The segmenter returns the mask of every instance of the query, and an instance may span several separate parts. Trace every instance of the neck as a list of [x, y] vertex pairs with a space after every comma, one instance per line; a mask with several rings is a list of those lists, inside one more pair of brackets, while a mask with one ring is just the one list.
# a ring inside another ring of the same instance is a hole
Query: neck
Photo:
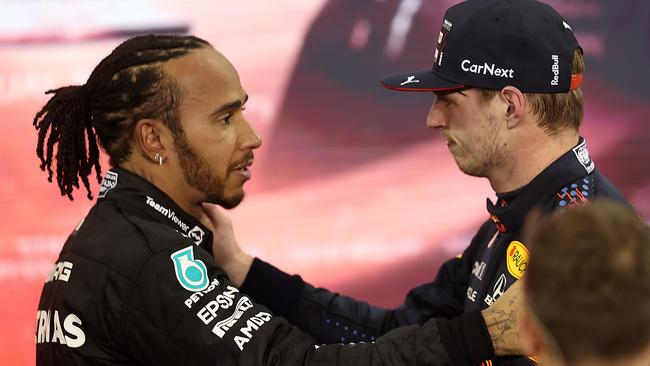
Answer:
[[526, 136], [515, 136], [514, 142], [510, 150], [509, 157], [504, 166], [496, 168], [489, 174], [488, 178], [492, 187], [495, 192], [500, 193], [512, 191], [524, 186], [530, 182], [546, 168], [577, 144], [579, 140], [579, 136], [577, 131], [562, 131], [552, 135], [548, 135], [542, 130], [538, 128], [534, 134], [529, 134]]
[[120, 168], [127, 170], [141, 177], [169, 196], [180, 208], [198, 220], [202, 220], [205, 215], [202, 208], [200, 199], [193, 200], [189, 192], [184, 192], [176, 187], [183, 187], [183, 178], [182, 174], [176, 175], [165, 174], [165, 167], [135, 158], [120, 165]]

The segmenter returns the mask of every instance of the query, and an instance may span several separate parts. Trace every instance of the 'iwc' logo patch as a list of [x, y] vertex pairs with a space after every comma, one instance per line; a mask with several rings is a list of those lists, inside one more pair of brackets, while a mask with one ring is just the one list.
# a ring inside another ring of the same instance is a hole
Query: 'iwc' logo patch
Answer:
[[100, 190], [98, 196], [100, 198], [102, 198], [106, 196], [106, 195], [109, 191], [117, 186], [118, 176], [119, 175], [115, 172], [111, 171], [107, 171], [105, 176], [101, 183]]
[[529, 251], [521, 242], [517, 241], [512, 241], [509, 245], [507, 249], [506, 256], [507, 268], [510, 274], [517, 279], [521, 278], [525, 272], [527, 268], [529, 261]]
[[579, 145], [572, 149], [576, 157], [579, 162], [585, 169], [587, 173], [591, 173], [594, 170], [595, 166], [594, 162], [591, 160], [589, 152], [587, 148], [586, 141], [582, 141]]

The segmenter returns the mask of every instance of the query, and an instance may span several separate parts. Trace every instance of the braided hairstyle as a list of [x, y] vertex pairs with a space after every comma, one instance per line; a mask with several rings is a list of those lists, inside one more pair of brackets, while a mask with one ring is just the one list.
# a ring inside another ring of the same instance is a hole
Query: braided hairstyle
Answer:
[[[180, 130], [180, 122], [177, 113], [177, 108], [180, 102], [180, 89], [171, 78], [165, 76], [160, 66], [164, 62], [187, 54], [195, 49], [210, 46], [208, 42], [193, 36], [159, 35], [146, 35], [132, 38], [122, 43], [97, 65], [84, 85], [64, 87], [47, 91], [46, 94], [54, 94], [34, 118], [33, 123], [38, 133], [37, 154], [41, 162], [40, 169], [49, 171], [48, 181], [52, 181], [53, 174], [52, 165], [53, 159], [56, 155], [56, 179], [62, 195], [72, 200], [73, 188], [79, 188], [79, 177], [86, 189], [88, 199], [93, 199], [88, 178], [94, 166], [98, 182], [102, 181], [97, 140], [109, 156], [111, 166], [117, 166], [131, 155], [131, 137], [138, 121], [145, 118], [160, 119], [174, 131]], [[55, 156], [54, 150], [56, 144], [58, 149]]]

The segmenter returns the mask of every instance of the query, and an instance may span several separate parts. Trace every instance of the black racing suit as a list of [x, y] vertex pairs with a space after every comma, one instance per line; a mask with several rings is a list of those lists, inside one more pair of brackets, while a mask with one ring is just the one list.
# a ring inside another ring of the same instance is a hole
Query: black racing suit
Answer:
[[[36, 365], [378, 365], [440, 365], [469, 364], [470, 360], [464, 361], [465, 332], [490, 339], [479, 311], [449, 322], [445, 319], [433, 320], [424, 325], [400, 328], [373, 342], [315, 347], [313, 339], [279, 317], [272, 316], [267, 308], [257, 305], [232, 285], [227, 276], [214, 262], [211, 250], [213, 234], [159, 190], [140, 177], [118, 168], [107, 172], [97, 202], [67, 240], [53, 269], [44, 285], [37, 314], [36, 345]], [[491, 344], [474, 357], [489, 357], [493, 352]], [[286, 295], [279, 290], [268, 292], [281, 299]], [[466, 324], [479, 324], [479, 330], [468, 329]]]
[[[577, 146], [559, 158], [525, 186], [512, 192], [499, 194], [496, 205], [487, 199], [487, 207], [490, 217], [479, 229], [469, 245], [461, 255], [444, 263], [433, 281], [410, 290], [402, 306], [394, 309], [384, 309], [304, 283], [299, 276], [291, 276], [256, 258], [241, 289], [259, 303], [266, 305], [273, 313], [284, 317], [320, 342], [328, 343], [370, 341], [395, 328], [415, 324], [423, 324], [431, 318], [440, 317], [451, 318], [488, 307], [525, 272], [528, 260], [528, 251], [521, 241], [520, 229], [526, 214], [534, 207], [539, 207], [547, 212], [568, 206], [586, 204], [594, 197], [603, 197], [625, 202], [621, 193], [597, 170], [589, 156], [585, 141], [581, 138]], [[529, 365], [533, 362], [526, 357], [499, 357], [492, 360], [486, 360], [485, 365]], [[481, 342], [473, 342], [468, 351], [472, 353], [473, 347], [482, 348]], [[276, 289], [282, 289], [283, 297], [275, 296]]]

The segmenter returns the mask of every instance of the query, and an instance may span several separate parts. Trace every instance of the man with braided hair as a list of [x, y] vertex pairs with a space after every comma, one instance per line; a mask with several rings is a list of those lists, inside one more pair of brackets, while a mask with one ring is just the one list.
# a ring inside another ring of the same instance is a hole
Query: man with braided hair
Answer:
[[[33, 120], [39, 134], [37, 153], [51, 180], [55, 173], [61, 193], [72, 199], [73, 190], [82, 182], [91, 198], [88, 178], [93, 168], [100, 174], [98, 141], [109, 156], [112, 167], [105, 175], [96, 204], [68, 238], [44, 286], [37, 314], [37, 366], [71, 364], [83, 365], [206, 365], [210, 364], [239, 365], [452, 365], [468, 347], [465, 333], [475, 330], [489, 342], [486, 320], [509, 342], [495, 345], [497, 353], [518, 352], [518, 334], [511, 317], [518, 292], [511, 292], [491, 308], [452, 320], [434, 319], [422, 326], [400, 328], [369, 344], [316, 346], [311, 338], [238, 291], [212, 257], [214, 243], [228, 239], [231, 228], [214, 204], [231, 209], [244, 198], [243, 184], [252, 177], [248, 168], [253, 162], [253, 151], [261, 145], [261, 140], [242, 113], [248, 97], [232, 64], [206, 42], [194, 37], [166, 36], [141, 36], [123, 42], [95, 68], [85, 85], [61, 88], [48, 92], [55, 94]], [[478, 322], [482, 327], [467, 330], [465, 324]], [[277, 297], [285, 295], [278, 288]]]

